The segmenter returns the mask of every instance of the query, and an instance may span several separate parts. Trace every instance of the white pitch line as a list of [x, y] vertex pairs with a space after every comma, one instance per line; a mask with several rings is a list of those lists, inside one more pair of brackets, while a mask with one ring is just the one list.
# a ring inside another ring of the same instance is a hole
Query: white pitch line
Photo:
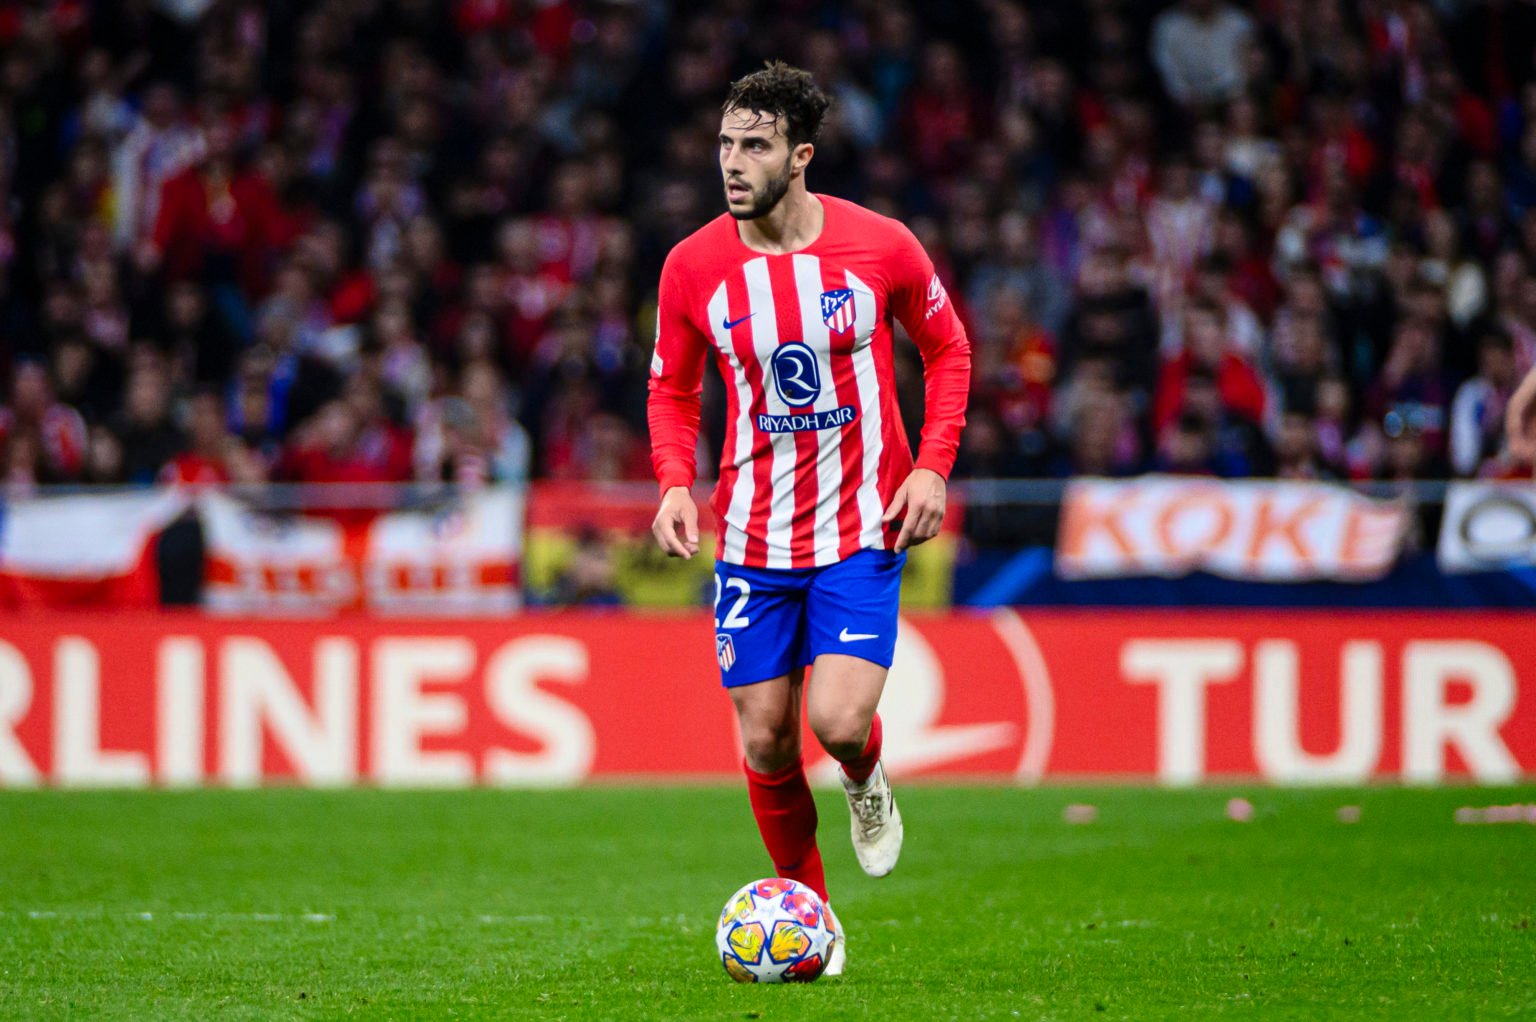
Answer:
[[[335, 922], [335, 914], [311, 912], [299, 914], [269, 913], [212, 913], [200, 911], [186, 911], [164, 912], [141, 911], [121, 913], [109, 913], [98, 911], [29, 910], [23, 914], [29, 919], [47, 921], [64, 921], [88, 919], [111, 919], [115, 918], [149, 922], [168, 919], [179, 921], [198, 921], [270, 923], [291, 922], [324, 923]], [[0, 910], [0, 918], [11, 914], [20, 915], [24, 913], [7, 913]]]

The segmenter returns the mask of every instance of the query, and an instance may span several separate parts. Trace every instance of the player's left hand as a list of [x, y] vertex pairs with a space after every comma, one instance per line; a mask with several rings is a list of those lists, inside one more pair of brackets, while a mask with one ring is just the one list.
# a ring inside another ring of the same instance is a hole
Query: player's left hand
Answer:
[[929, 469], [915, 468], [898, 489], [882, 518], [882, 524], [888, 524], [905, 514], [894, 549], [897, 553], [922, 543], [938, 534], [944, 518], [946, 503], [946, 483], [943, 477]]

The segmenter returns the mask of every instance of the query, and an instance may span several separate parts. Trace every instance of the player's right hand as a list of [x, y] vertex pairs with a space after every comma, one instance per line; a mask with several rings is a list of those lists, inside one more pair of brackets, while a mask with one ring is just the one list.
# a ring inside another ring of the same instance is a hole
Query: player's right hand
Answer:
[[698, 521], [697, 508], [687, 487], [676, 486], [667, 490], [663, 496], [659, 510], [652, 527], [653, 534], [661, 548], [669, 555], [689, 559], [699, 551]]
[[1536, 462], [1536, 368], [1532, 368], [1511, 397], [1506, 408], [1506, 427], [1510, 453], [1518, 460], [1525, 463]]

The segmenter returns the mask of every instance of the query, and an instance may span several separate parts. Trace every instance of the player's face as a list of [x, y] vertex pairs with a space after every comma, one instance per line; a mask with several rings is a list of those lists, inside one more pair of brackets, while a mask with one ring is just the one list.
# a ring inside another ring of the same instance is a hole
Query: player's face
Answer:
[[792, 178], [809, 159], [810, 144], [791, 147], [785, 135], [781, 133], [782, 119], [750, 110], [734, 109], [723, 115], [719, 140], [719, 157], [724, 183], [728, 212], [738, 220], [754, 219], [769, 214], [787, 192]]

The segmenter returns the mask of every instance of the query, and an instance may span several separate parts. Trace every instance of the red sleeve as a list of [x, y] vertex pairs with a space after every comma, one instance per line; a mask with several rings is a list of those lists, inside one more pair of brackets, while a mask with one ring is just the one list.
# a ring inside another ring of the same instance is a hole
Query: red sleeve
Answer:
[[924, 424], [914, 467], [928, 469], [947, 479], [953, 466], [965, 417], [970, 377], [970, 347], [966, 332], [925, 250], [905, 226], [900, 226], [900, 235], [891, 251], [895, 266], [890, 297], [891, 309], [918, 347], [924, 363], [925, 401]]
[[652, 466], [663, 493], [675, 486], [691, 487], [696, 475], [695, 451], [700, 424], [701, 390], [708, 341], [687, 318], [687, 286], [675, 249], [663, 267], [659, 289], [657, 333], [649, 380], [648, 416]]

